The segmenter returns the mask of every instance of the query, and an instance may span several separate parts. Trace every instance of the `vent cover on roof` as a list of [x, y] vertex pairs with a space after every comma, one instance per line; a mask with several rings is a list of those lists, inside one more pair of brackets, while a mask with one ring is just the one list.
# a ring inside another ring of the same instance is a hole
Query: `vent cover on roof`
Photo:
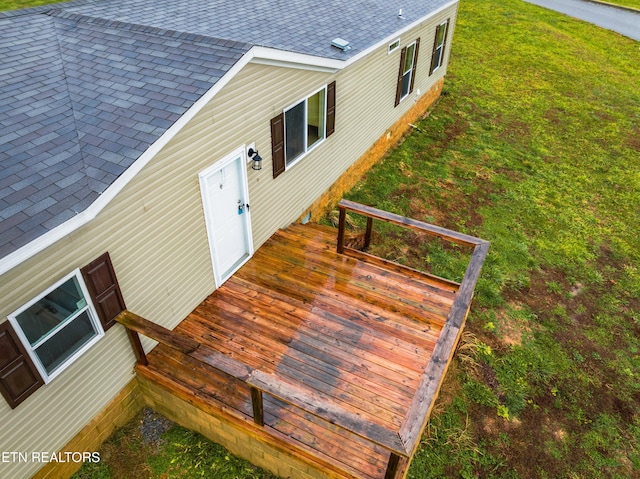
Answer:
[[342, 50], [342, 51], [346, 51], [351, 49], [349, 42], [341, 38], [336, 38], [332, 40], [331, 45]]

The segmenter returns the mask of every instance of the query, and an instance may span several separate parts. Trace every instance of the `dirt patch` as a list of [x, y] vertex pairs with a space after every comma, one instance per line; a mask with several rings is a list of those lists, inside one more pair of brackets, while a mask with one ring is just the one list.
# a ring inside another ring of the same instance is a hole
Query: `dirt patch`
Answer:
[[502, 132], [498, 136], [498, 138], [503, 139], [507, 139], [528, 137], [531, 135], [530, 128], [529, 124], [525, 122], [518, 120], [514, 120], [503, 124], [504, 126]]
[[549, 123], [556, 126], [564, 123], [565, 119], [565, 110], [560, 108], [552, 107], [545, 112], [544, 117]]
[[[475, 426], [474, 436], [483, 438], [486, 444], [491, 444], [488, 448], [492, 454], [504, 457], [506, 461], [505, 468], [515, 470], [521, 479], [539, 479], [543, 470], [546, 477], [565, 477], [564, 473], [568, 470], [567, 462], [576, 464], [585, 457], [580, 453], [567, 460], [554, 457], [554, 449], [562, 449], [564, 443], [570, 438], [572, 431], [571, 426], [564, 423], [564, 414], [553, 407], [553, 398], [543, 398], [537, 409], [528, 408], [517, 418], [509, 420], [495, 416], [494, 409], [483, 407], [474, 407], [472, 411], [472, 422]], [[506, 433], [508, 441], [500, 440]]]
[[[502, 309], [497, 311], [496, 312], [496, 323], [498, 336], [502, 343], [507, 346], [514, 346], [522, 344], [523, 336], [526, 333], [531, 333], [532, 328], [521, 321], [511, 318], [506, 309]], [[515, 303], [510, 303], [509, 308], [516, 311], [522, 309], [522, 305]]]
[[627, 138], [626, 143], [628, 146], [636, 151], [640, 151], [640, 127], [636, 126], [634, 126], [633, 131], [627, 135]]

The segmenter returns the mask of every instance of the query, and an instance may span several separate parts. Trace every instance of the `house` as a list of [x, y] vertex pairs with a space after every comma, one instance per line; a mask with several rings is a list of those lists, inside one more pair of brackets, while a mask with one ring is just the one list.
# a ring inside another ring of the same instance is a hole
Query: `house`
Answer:
[[[133, 369], [136, 360], [125, 329], [113, 321], [113, 311], [124, 307], [171, 330], [238, 270], [280, 228], [316, 217], [386, 151], [441, 93], [456, 17], [458, 0], [358, 0], [325, 2], [157, 0], [79, 0], [0, 14], [0, 369], [1, 477], [62, 477], [79, 464], [41, 459], [31, 454], [65, 450], [91, 451], [142, 404]], [[143, 338], [142, 345], [148, 352], [155, 343]]]

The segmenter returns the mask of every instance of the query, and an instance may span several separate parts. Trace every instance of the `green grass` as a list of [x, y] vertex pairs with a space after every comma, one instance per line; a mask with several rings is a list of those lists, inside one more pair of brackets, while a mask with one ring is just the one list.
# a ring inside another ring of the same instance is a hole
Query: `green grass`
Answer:
[[58, 3], [65, 0], [0, 0], [0, 11], [7, 10], [13, 10], [25, 8], [33, 7], [55, 3]]
[[[519, 1], [462, 1], [444, 96], [404, 142], [372, 170], [346, 197], [489, 239], [493, 243], [478, 286], [467, 328], [475, 337], [474, 355], [452, 369], [408, 476], [415, 479], [453, 477], [552, 478], [624, 478], [640, 476], [640, 162], [640, 75], [638, 43], [604, 30]], [[421, 244], [408, 253], [402, 244], [412, 244], [413, 238], [378, 234], [376, 248], [391, 257], [398, 256], [416, 268], [433, 268], [433, 257]]]
[[[346, 197], [491, 240], [491, 249], [480, 278], [468, 323], [464, 348], [456, 356], [409, 474], [409, 478], [640, 478], [640, 99], [639, 42], [518, 0], [462, 0], [444, 95], [416, 129]], [[169, 436], [160, 458], [150, 457], [125, 434], [115, 438], [139, 458], [137, 477], [196, 477], [231, 463], [231, 455], [184, 430]], [[454, 277], [459, 274], [459, 251], [436, 244], [425, 245], [395, 230], [378, 230], [378, 251], [412, 266]], [[269, 477], [241, 462], [229, 478]], [[111, 477], [106, 458], [88, 477]], [[15, 3], [4, 1], [0, 7], [8, 8]]]
[[[245, 461], [234, 456], [221, 446], [211, 442], [199, 434], [175, 425], [171, 426], [154, 441], [144, 437], [142, 425], [151, 415], [142, 413], [119, 431], [102, 446], [100, 453], [101, 460], [97, 463], [86, 463], [71, 479], [167, 479], [199, 479], [204, 478], [227, 479], [277, 479], [273, 475], [260, 469]], [[147, 425], [146, 431], [154, 430]]]
[[607, 3], [609, 3], [622, 6], [630, 7], [632, 8], [640, 11], [640, 0], [601, 0]]

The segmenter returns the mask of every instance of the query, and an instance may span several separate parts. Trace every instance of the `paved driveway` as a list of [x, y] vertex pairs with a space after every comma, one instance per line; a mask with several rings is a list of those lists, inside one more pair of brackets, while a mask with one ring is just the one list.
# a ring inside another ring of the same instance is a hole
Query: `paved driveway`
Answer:
[[545, 7], [594, 24], [610, 30], [615, 31], [636, 40], [640, 40], [640, 13], [636, 13], [626, 10], [581, 0], [525, 0], [531, 3]]

